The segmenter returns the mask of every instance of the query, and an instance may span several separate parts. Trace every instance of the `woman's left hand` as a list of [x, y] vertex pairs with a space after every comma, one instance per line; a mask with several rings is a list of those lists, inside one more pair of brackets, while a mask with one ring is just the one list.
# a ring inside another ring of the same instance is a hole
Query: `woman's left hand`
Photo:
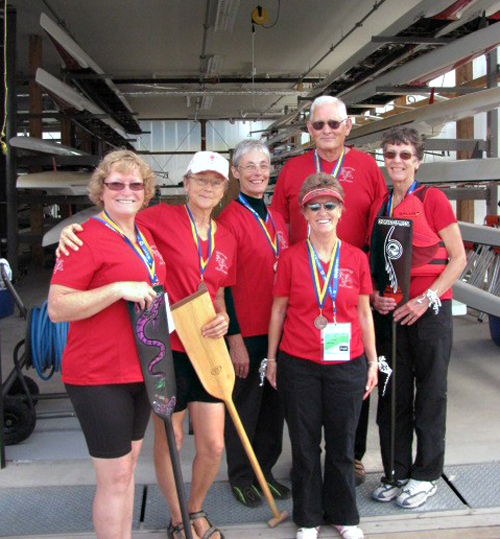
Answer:
[[408, 302], [397, 309], [394, 312], [393, 318], [395, 322], [399, 322], [403, 325], [411, 325], [415, 323], [427, 310], [429, 306], [429, 301], [426, 297], [420, 302], [420, 297], [418, 298], [414, 298], [408, 301]]
[[369, 396], [373, 389], [377, 386], [378, 382], [378, 361], [369, 362], [368, 366], [367, 383], [365, 387], [366, 391], [363, 397], [363, 401]]
[[201, 329], [203, 337], [208, 338], [221, 338], [227, 333], [229, 324], [229, 318], [226, 314], [218, 313], [215, 319], [210, 322], [202, 327]]

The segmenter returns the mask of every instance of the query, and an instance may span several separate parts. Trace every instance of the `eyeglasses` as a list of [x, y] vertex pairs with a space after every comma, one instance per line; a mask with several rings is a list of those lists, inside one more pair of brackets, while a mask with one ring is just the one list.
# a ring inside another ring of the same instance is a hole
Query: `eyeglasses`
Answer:
[[327, 202], [325, 203], [316, 203], [306, 204], [307, 207], [310, 211], [315, 212], [319, 211], [322, 206], [326, 211], [330, 212], [334, 210], [338, 205], [338, 203], [334, 202]]
[[266, 172], [270, 170], [270, 166], [268, 164], [264, 164], [256, 165], [252, 163], [245, 166], [237, 166], [239, 167], [236, 167], [244, 170], [248, 172], [255, 172], [259, 168], [262, 172]]
[[120, 182], [103, 182], [106, 187], [113, 191], [122, 191], [128, 186], [130, 190], [135, 191], [141, 191], [145, 188], [144, 183], [140, 182], [134, 182], [127, 184]]
[[385, 159], [392, 160], [396, 158], [399, 154], [400, 159], [404, 161], [407, 161], [414, 157], [414, 154], [408, 151], [403, 151], [398, 154], [396, 151], [391, 150], [389, 151], [382, 152]]
[[342, 122], [346, 121], [348, 119], [346, 118], [341, 120], [328, 120], [327, 122], [323, 121], [317, 121], [311, 122], [312, 127], [317, 131], [321, 131], [327, 123], [330, 128], [335, 130], [339, 128]]
[[206, 187], [210, 186], [214, 188], [219, 188], [223, 186], [225, 181], [226, 180], [216, 179], [212, 180], [210, 179], [194, 176], [192, 176], [192, 178], [198, 186], [202, 187]]

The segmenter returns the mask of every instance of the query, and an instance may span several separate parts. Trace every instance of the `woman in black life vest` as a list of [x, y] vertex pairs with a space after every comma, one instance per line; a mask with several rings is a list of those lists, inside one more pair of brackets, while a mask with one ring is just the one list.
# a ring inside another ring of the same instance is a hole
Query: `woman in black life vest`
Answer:
[[[409, 301], [396, 309], [397, 300], [374, 291], [372, 298], [377, 338], [377, 350], [391, 362], [391, 316], [397, 324], [397, 352], [396, 415], [394, 469], [394, 482], [389, 482], [391, 400], [389, 383], [384, 396], [380, 390], [377, 417], [385, 476], [372, 494], [373, 499], [382, 502], [396, 501], [399, 506], [410, 509], [423, 505], [437, 490], [436, 480], [441, 476], [444, 462], [447, 383], [447, 372], [451, 351], [452, 340], [451, 287], [460, 274], [466, 263], [465, 253], [457, 221], [449, 201], [442, 191], [417, 184], [415, 175], [423, 157], [423, 141], [415, 129], [397, 126], [386, 133], [382, 143], [385, 165], [394, 189], [373, 205], [370, 230], [376, 217], [383, 216], [412, 220], [413, 226]], [[417, 444], [416, 459], [412, 458], [412, 446], [415, 431]], [[384, 388], [383, 379], [378, 388]]]

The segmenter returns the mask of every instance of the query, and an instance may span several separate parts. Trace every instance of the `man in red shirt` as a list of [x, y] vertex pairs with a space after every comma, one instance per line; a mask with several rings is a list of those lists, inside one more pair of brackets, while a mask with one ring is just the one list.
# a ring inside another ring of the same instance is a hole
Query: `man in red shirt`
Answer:
[[[345, 146], [345, 140], [352, 128], [352, 122], [347, 116], [346, 106], [340, 99], [330, 96], [320, 96], [312, 104], [306, 128], [315, 144], [315, 149], [289, 160], [281, 170], [274, 192], [271, 207], [281, 213], [289, 225], [290, 246], [307, 237], [307, 227], [306, 222], [300, 211], [298, 193], [306, 177], [314, 172], [326, 172], [338, 179], [345, 193], [344, 211], [338, 226], [338, 237], [361, 249], [365, 249], [366, 243], [369, 213], [372, 203], [387, 191], [382, 173], [372, 157], [358, 150]], [[359, 485], [364, 481], [365, 473], [361, 460], [365, 452], [368, 422], [369, 400], [364, 401], [356, 435], [355, 458], [356, 481]]]

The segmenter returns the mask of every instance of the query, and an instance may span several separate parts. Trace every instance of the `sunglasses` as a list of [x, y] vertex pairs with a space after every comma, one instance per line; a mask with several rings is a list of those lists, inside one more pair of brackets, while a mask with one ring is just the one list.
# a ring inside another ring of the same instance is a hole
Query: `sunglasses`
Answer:
[[392, 160], [396, 158], [399, 154], [400, 159], [404, 161], [407, 161], [414, 157], [414, 154], [408, 151], [403, 151], [398, 154], [396, 151], [387, 151], [383, 152], [383, 155], [385, 159]]
[[107, 186], [110, 190], [115, 191], [120, 191], [124, 190], [127, 185], [131, 191], [142, 191], [144, 188], [144, 183], [140, 182], [134, 182], [127, 184], [120, 182], [103, 182], [105, 186]]
[[346, 118], [339, 121], [337, 120], [328, 120], [327, 122], [321, 121], [317, 121], [311, 122], [312, 127], [317, 131], [321, 131], [327, 123], [330, 128], [335, 130], [339, 128], [342, 122], [346, 121], [348, 119]]
[[314, 203], [306, 204], [307, 207], [310, 211], [315, 212], [319, 211], [322, 206], [326, 211], [330, 212], [334, 210], [338, 205], [338, 203], [334, 202], [327, 202], [325, 203]]
[[249, 164], [245, 166], [239, 166], [238, 168], [242, 169], [248, 172], [254, 172], [258, 169], [259, 169], [264, 172], [266, 172], [270, 170], [270, 166], [267, 164], [263, 164], [257, 165], [253, 164]]
[[210, 186], [215, 189], [223, 187], [225, 180], [219, 179], [215, 179], [213, 180], [205, 178], [194, 176], [193, 175], [193, 179], [198, 186], [202, 187], [206, 187]]

